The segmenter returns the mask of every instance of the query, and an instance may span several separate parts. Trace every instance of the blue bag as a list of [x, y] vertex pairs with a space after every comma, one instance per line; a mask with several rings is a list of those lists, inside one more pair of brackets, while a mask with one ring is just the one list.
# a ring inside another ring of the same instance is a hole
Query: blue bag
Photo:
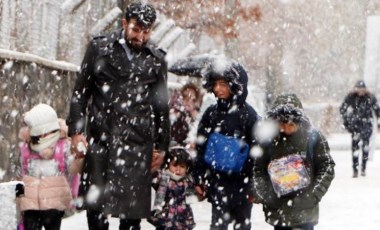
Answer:
[[243, 167], [246, 160], [248, 156], [249, 148], [248, 144], [242, 140], [238, 138], [233, 137], [224, 135], [219, 133], [213, 133], [209, 136], [206, 148], [204, 159], [206, 163], [214, 169], [218, 171], [227, 172], [240, 172]]

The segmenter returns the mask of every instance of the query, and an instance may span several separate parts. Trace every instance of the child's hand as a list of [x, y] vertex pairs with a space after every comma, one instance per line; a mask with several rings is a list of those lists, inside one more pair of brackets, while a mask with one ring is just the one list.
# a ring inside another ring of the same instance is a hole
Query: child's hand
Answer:
[[205, 199], [206, 195], [205, 190], [203, 185], [196, 185], [195, 188], [195, 192], [199, 201], [203, 201]]
[[258, 203], [258, 201], [255, 196], [251, 195], [247, 195], [247, 199], [249, 203], [253, 204], [254, 203]]

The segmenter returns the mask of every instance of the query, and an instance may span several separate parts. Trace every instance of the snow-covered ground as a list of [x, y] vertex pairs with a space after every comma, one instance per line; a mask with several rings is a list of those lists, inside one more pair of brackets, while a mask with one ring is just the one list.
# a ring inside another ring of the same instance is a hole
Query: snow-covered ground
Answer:
[[[366, 230], [379, 229], [380, 223], [380, 147], [376, 150], [371, 161], [368, 162], [367, 177], [352, 178], [352, 174], [350, 144], [350, 138], [348, 134], [333, 134], [328, 138], [331, 149], [331, 153], [336, 163], [335, 178], [329, 190], [320, 203], [320, 213], [319, 224], [314, 228], [317, 230]], [[192, 206], [197, 224], [195, 229], [204, 230], [209, 229], [211, 209], [210, 205], [206, 202], [193, 202]], [[82, 230], [87, 229], [85, 212], [81, 212], [63, 220], [62, 227], [63, 230]], [[274, 228], [265, 222], [263, 213], [261, 209], [261, 205], [254, 205], [252, 212], [252, 229], [269, 230]], [[110, 230], [114, 230], [118, 229], [118, 219], [111, 218], [110, 221]], [[143, 220], [142, 229], [151, 230], [155, 228]], [[380, 144], [380, 139], [378, 136], [375, 143]]]

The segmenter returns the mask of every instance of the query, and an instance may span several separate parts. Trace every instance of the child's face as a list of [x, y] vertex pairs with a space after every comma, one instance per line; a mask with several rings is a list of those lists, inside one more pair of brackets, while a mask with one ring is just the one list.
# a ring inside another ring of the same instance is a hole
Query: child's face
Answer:
[[231, 97], [232, 93], [229, 86], [228, 82], [222, 79], [219, 79], [214, 82], [213, 91], [216, 97], [220, 99], [228, 99]]
[[175, 174], [176, 175], [180, 176], [184, 176], [186, 175], [187, 167], [185, 164], [178, 164], [174, 161], [171, 161], [169, 165], [169, 171]]
[[287, 135], [291, 135], [297, 131], [298, 129], [298, 125], [296, 123], [292, 122], [289, 122], [285, 123], [280, 123], [280, 131]]

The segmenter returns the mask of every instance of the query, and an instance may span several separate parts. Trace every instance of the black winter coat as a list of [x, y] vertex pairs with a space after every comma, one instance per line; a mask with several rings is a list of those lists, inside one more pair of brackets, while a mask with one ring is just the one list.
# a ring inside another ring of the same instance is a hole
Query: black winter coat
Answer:
[[86, 205], [94, 209], [102, 210], [108, 213], [116, 215], [123, 214], [128, 218], [144, 218], [150, 215], [151, 181], [151, 174], [150, 170], [153, 148], [166, 152], [169, 144], [169, 130], [170, 126], [168, 114], [167, 68], [163, 52], [149, 44], [140, 50], [135, 50], [133, 59], [129, 60], [125, 51], [120, 42], [122, 35], [121, 30], [111, 34], [95, 38], [90, 42], [81, 66], [81, 70], [75, 84], [68, 117], [69, 135], [77, 133], [84, 133], [85, 127], [90, 145], [85, 159], [80, 192], [86, 195], [90, 189], [100, 190], [100, 198], [91, 199]]
[[[251, 147], [255, 141], [253, 134], [253, 128], [259, 118], [258, 114], [250, 105], [245, 102], [248, 93], [247, 89], [248, 75], [240, 64], [234, 64], [231, 68], [226, 70], [222, 77], [229, 82], [231, 88], [234, 89], [240, 88], [240, 92], [235, 91], [232, 99], [228, 101], [217, 99], [217, 104], [211, 105], [204, 113], [198, 127], [198, 139], [203, 141], [197, 143], [197, 155], [195, 165], [193, 170], [193, 174], [196, 184], [206, 184], [207, 188], [206, 194], [209, 202], [214, 203], [222, 203], [237, 204], [247, 201], [246, 196], [252, 193], [253, 163], [253, 159], [249, 156], [240, 173], [229, 173], [217, 171], [208, 165], [204, 159], [208, 138], [211, 133], [216, 132], [229, 136], [233, 136], [237, 135]], [[205, 77], [207, 82], [206, 87], [212, 87], [214, 79]]]
[[342, 116], [345, 128], [352, 133], [359, 133], [372, 132], [372, 125], [373, 121], [372, 120], [374, 115], [380, 118], [380, 108], [377, 101], [376, 97], [372, 94], [368, 92], [361, 96], [357, 92], [353, 91], [346, 96], [340, 108], [340, 112]]

